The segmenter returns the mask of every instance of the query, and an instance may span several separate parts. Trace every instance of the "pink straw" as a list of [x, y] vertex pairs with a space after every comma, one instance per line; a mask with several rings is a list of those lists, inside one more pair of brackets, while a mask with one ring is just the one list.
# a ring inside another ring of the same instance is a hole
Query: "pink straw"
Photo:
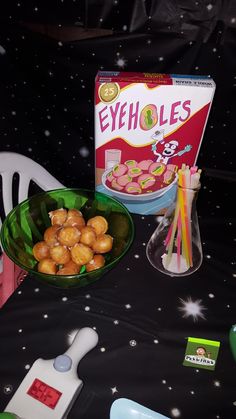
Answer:
[[173, 228], [173, 222], [170, 226], [170, 227], [167, 234], [166, 238], [164, 242], [165, 246], [168, 247], [170, 240]]

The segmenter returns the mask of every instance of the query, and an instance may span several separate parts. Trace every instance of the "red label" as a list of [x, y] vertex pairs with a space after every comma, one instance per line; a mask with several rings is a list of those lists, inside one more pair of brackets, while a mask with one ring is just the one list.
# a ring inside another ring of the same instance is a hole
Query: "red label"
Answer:
[[36, 378], [33, 382], [29, 389], [28, 388], [27, 394], [34, 398], [48, 407], [52, 409], [54, 409], [58, 402], [62, 394], [61, 392], [57, 390]]

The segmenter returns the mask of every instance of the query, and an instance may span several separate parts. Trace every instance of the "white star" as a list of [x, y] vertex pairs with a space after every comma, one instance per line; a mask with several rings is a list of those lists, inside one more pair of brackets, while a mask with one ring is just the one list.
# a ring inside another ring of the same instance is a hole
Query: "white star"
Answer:
[[80, 153], [82, 157], [87, 157], [89, 155], [89, 151], [87, 147], [82, 147], [79, 149], [79, 153]]
[[201, 300], [192, 301], [191, 297], [187, 297], [189, 298], [185, 301], [184, 300], [180, 298], [181, 304], [182, 302], [182, 307], [177, 308], [184, 313], [183, 316], [183, 318], [187, 318], [191, 316], [192, 316], [193, 320], [196, 321], [200, 318], [205, 319], [205, 317], [202, 312], [203, 310], [207, 310], [206, 309], [205, 307], [201, 305]]
[[131, 305], [130, 304], [126, 304], [125, 307], [126, 309], [130, 309], [131, 307]]
[[112, 394], [114, 394], [118, 392], [116, 385], [115, 387], [111, 388]]
[[212, 4], [208, 4], [206, 7], [208, 10], [209, 12], [213, 7], [213, 5]]
[[221, 385], [219, 381], [217, 380], [214, 381], [214, 386], [216, 387], [220, 387]]
[[4, 393], [7, 394], [11, 393], [13, 389], [12, 385], [9, 384], [5, 386], [4, 389]]
[[127, 59], [126, 61], [123, 57], [119, 57], [115, 62], [116, 66], [118, 66], [120, 68], [124, 68], [127, 64]]
[[174, 417], [180, 417], [181, 414], [178, 408], [173, 408], [171, 411], [171, 413], [173, 416]]

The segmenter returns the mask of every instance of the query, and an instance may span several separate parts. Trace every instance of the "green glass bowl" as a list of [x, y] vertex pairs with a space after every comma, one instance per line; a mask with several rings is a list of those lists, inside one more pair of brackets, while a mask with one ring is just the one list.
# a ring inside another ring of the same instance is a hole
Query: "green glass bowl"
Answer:
[[[8, 257], [16, 264], [33, 275], [41, 281], [47, 284], [62, 288], [81, 287], [89, 284], [97, 280], [118, 263], [127, 252], [134, 238], [134, 225], [130, 214], [124, 205], [115, 199], [102, 193], [80, 189], [72, 189], [64, 188], [45, 192], [37, 194], [17, 205], [7, 216], [2, 226], [1, 233], [1, 240], [3, 248]], [[90, 218], [99, 215], [103, 216], [107, 219], [109, 227], [107, 233], [113, 237], [113, 246], [111, 252], [104, 254], [105, 260], [105, 264], [103, 267], [91, 272], [86, 272], [83, 266], [80, 274], [72, 275], [53, 275], [41, 273], [37, 271], [37, 262], [33, 256], [32, 249], [35, 243], [42, 240], [44, 232], [51, 224], [48, 213], [58, 208], [75, 208], [81, 211], [86, 221]]]

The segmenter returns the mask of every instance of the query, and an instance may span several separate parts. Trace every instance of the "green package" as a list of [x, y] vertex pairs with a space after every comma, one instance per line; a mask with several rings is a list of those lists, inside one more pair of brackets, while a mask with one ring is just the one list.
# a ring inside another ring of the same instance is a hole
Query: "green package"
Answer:
[[188, 337], [188, 340], [183, 365], [196, 368], [203, 368], [209, 370], [214, 370], [215, 368], [216, 362], [218, 355], [220, 344], [220, 342], [200, 338]]

